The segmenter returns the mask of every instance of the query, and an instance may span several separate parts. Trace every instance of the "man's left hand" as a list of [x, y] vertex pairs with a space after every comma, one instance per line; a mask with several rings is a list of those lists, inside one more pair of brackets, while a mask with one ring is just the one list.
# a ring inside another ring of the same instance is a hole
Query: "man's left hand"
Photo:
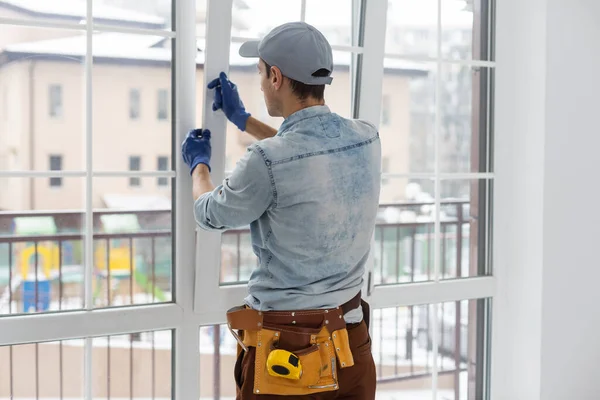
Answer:
[[182, 156], [184, 161], [190, 168], [190, 175], [198, 164], [205, 164], [208, 168], [210, 173], [211, 146], [210, 142], [211, 134], [209, 130], [205, 129], [194, 129], [189, 132], [182, 144]]

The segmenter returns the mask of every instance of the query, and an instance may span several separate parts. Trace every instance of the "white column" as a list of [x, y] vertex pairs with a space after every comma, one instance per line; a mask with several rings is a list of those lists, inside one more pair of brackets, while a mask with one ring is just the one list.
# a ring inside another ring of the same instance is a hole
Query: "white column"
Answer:
[[600, 35], [600, 3], [595, 0], [574, 0], [567, 2], [559, 0], [503, 0], [498, 2], [495, 147], [496, 155], [494, 271], [497, 277], [497, 296], [494, 301], [492, 372], [492, 399], [554, 400], [573, 399], [583, 400], [600, 398], [596, 366], [600, 357], [600, 313], [597, 309], [600, 260], [596, 241], [600, 236], [600, 219], [595, 204], [600, 195], [600, 187], [596, 183], [600, 169], [597, 94], [600, 87], [600, 46], [597, 39]]

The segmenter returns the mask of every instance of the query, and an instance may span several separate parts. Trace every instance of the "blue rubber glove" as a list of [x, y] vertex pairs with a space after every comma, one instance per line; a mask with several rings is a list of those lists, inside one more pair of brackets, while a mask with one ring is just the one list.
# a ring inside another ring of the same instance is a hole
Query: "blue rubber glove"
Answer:
[[211, 156], [211, 146], [210, 142], [211, 134], [209, 130], [195, 129], [189, 132], [182, 144], [182, 157], [184, 161], [190, 168], [190, 175], [198, 164], [205, 164], [211, 172], [210, 162]]
[[213, 105], [213, 112], [222, 109], [228, 119], [242, 131], [245, 131], [247, 121], [251, 114], [247, 112], [241, 99], [236, 85], [228, 79], [227, 75], [223, 72], [221, 72], [219, 77], [210, 82], [207, 86], [210, 89], [215, 89]]

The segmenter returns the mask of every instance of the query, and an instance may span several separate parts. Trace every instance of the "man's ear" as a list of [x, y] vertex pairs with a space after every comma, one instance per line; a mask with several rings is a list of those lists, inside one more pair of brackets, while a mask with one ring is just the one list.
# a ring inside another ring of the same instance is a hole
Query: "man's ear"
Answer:
[[283, 76], [280, 69], [276, 66], [272, 66], [271, 69], [271, 81], [273, 86], [276, 90], [280, 89], [283, 83]]

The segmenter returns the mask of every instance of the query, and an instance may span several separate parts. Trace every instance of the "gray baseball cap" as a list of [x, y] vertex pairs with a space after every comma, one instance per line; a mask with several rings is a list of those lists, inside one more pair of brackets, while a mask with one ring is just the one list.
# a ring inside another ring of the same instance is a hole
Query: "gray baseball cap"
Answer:
[[[303, 22], [293, 22], [276, 27], [260, 41], [247, 41], [240, 47], [239, 54], [243, 57], [260, 57], [269, 65], [278, 67], [284, 76], [309, 85], [331, 84], [332, 80], [331, 74], [333, 70], [333, 58], [331, 46], [322, 33], [312, 26]], [[313, 76], [313, 74], [322, 69], [329, 71], [328, 76]]]

